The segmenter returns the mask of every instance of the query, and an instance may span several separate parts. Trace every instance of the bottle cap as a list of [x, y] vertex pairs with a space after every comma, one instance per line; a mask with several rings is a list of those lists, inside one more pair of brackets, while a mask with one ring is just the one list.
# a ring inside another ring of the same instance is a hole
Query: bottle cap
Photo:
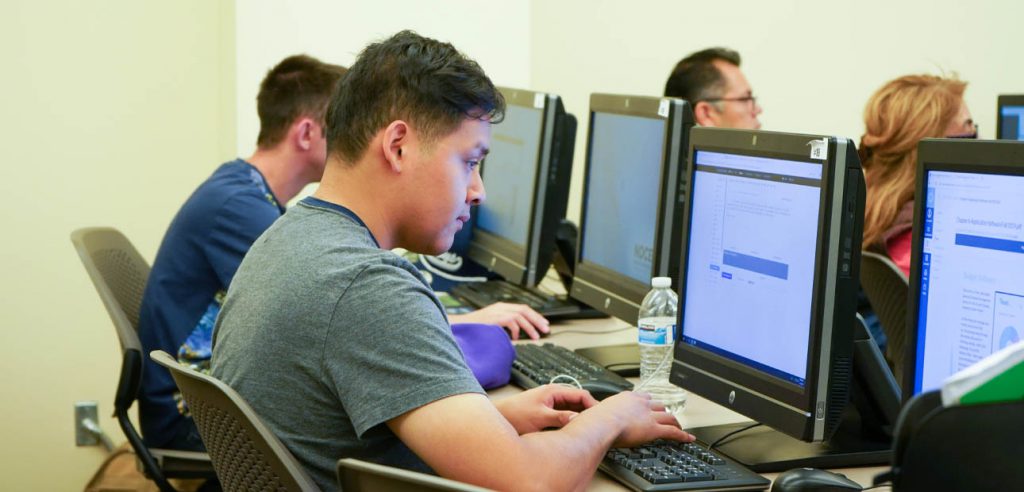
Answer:
[[652, 287], [657, 288], [667, 288], [671, 287], [671, 277], [654, 277], [651, 281]]

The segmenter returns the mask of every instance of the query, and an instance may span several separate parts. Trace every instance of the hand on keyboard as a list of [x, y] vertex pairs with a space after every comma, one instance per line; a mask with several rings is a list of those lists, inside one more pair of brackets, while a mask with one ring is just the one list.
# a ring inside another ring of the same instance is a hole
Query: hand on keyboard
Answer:
[[550, 332], [549, 321], [527, 305], [519, 304], [514, 304], [498, 302], [466, 314], [449, 316], [449, 322], [454, 323], [478, 323], [499, 325], [508, 330], [512, 339], [517, 340], [522, 332], [531, 339], [537, 339]]
[[633, 447], [659, 439], [666, 439], [684, 442], [691, 442], [696, 439], [688, 433], [683, 431], [674, 415], [660, 410], [647, 393], [623, 392], [603, 400], [599, 405], [588, 410], [588, 412], [602, 413], [602, 417], [614, 419], [624, 427], [612, 447]]
[[559, 385], [543, 385], [498, 401], [494, 404], [520, 435], [551, 428], [559, 428], [565, 425], [580, 412], [599, 403], [587, 391]]

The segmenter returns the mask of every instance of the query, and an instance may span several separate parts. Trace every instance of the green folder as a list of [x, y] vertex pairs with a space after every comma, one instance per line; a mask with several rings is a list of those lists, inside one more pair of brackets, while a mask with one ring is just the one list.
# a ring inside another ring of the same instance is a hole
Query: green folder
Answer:
[[1010, 401], [1024, 400], [1024, 343], [1017, 343], [999, 351], [971, 366], [955, 374], [945, 381], [942, 388], [942, 398], [944, 406], [981, 404]]

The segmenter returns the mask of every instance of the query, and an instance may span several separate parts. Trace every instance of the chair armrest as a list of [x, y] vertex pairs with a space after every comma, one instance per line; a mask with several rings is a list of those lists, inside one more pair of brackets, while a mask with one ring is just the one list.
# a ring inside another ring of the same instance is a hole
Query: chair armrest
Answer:
[[208, 453], [202, 452], [151, 448], [150, 451], [166, 476], [170, 478], [212, 478], [216, 477], [213, 466]]

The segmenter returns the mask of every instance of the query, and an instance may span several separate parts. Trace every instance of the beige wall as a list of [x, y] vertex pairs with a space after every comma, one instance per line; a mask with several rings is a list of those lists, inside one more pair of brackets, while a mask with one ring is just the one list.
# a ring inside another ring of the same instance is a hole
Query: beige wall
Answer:
[[568, 217], [578, 218], [589, 99], [592, 91], [661, 96], [670, 69], [687, 53], [718, 44], [739, 50], [743, 58], [743, 69], [765, 111], [761, 119], [766, 130], [843, 135], [858, 140], [863, 128], [861, 114], [870, 94], [888, 80], [907, 73], [957, 73], [970, 83], [965, 97], [984, 138], [995, 138], [997, 93], [1024, 93], [1024, 64], [1019, 63], [1019, 22], [1024, 16], [1024, 3], [1011, 0], [990, 0], [968, 3], [956, 0], [848, 0], [823, 2], [808, 0], [722, 0], [710, 1], [644, 0], [628, 2], [617, 0], [531, 0], [531, 84], [533, 89], [559, 93], [580, 121]]
[[251, 149], [258, 133], [259, 124], [254, 103], [259, 81], [269, 69], [286, 56], [297, 53], [306, 53], [328, 62], [349, 66], [366, 44], [405, 29], [412, 29], [423, 35], [450, 42], [478, 62], [497, 84], [526, 88], [530, 82], [530, 3], [526, 0], [511, 0], [500, 2], [482, 2], [475, 0], [446, 0], [442, 1], [394, 0], [387, 2], [367, 2], [324, 0], [293, 0], [288, 2], [266, 1], [248, 1], [237, 4], [237, 93], [238, 151], [244, 153]]
[[102, 426], [119, 442], [124, 440], [110, 416], [120, 354], [112, 326], [68, 239], [73, 228], [107, 224], [123, 230], [150, 262], [171, 216], [190, 191], [220, 162], [234, 155], [234, 21], [232, 0], [181, 0], [170, 2], [107, 0], [101, 2], [16, 0], [5, 2], [0, 21], [0, 116], [0, 148], [4, 154], [0, 182], [2, 236], [0, 240], [0, 348], [0, 437], [0, 490], [80, 490], [104, 456], [99, 447], [75, 448], [72, 411], [75, 400], [99, 400]]

